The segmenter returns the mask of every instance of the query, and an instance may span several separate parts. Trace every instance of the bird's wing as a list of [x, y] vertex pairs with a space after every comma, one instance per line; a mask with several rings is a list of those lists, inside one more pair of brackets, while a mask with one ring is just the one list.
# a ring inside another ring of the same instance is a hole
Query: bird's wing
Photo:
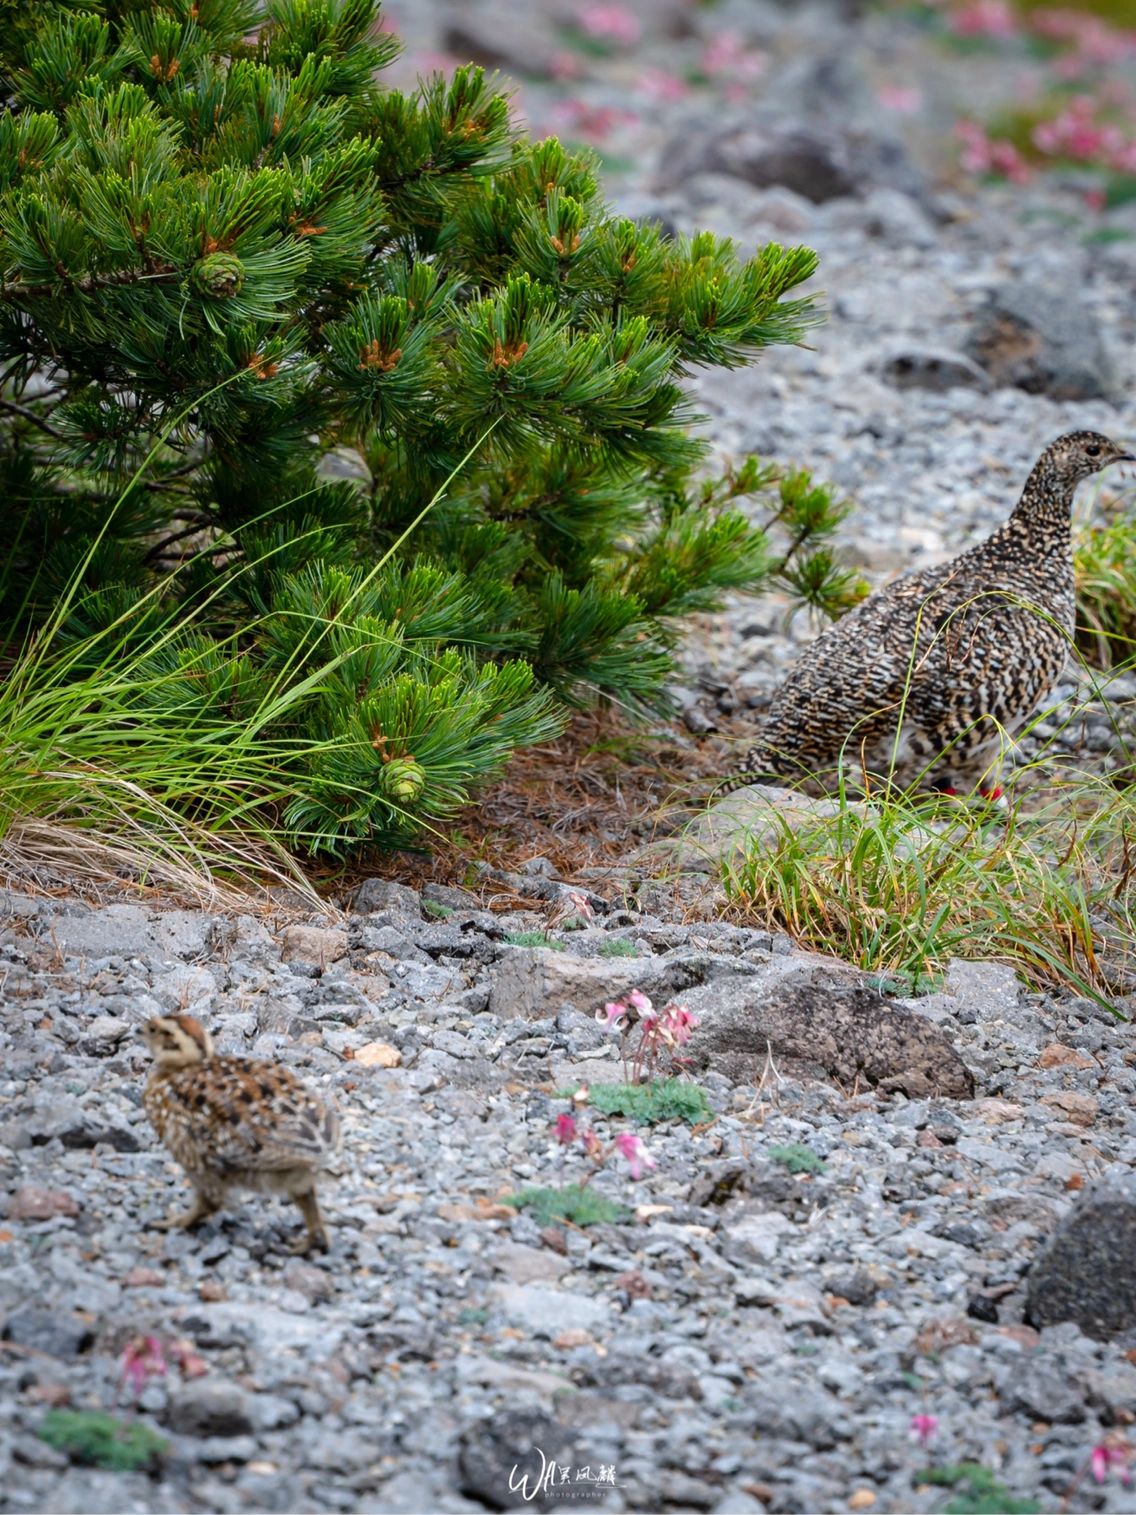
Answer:
[[266, 1171], [280, 1171], [299, 1166], [319, 1166], [335, 1153], [339, 1143], [339, 1125], [334, 1111], [296, 1079], [288, 1069], [264, 1064], [247, 1064], [235, 1059], [214, 1059], [209, 1065], [208, 1093], [215, 1125], [215, 1158], [222, 1167], [233, 1169], [254, 1168]]

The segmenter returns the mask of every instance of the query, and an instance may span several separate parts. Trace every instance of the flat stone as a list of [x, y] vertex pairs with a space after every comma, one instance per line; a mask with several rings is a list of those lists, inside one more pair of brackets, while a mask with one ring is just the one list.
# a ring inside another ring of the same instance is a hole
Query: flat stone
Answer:
[[8, 1219], [23, 1221], [40, 1221], [59, 1216], [76, 1216], [81, 1206], [74, 1196], [68, 1191], [25, 1185], [16, 1189], [9, 1203]]
[[171, 1430], [192, 1437], [227, 1437], [244, 1435], [254, 1430], [256, 1421], [253, 1396], [236, 1384], [223, 1379], [210, 1376], [195, 1380], [178, 1388], [171, 1396], [166, 1418]]
[[958, 387], [984, 390], [990, 389], [990, 377], [976, 361], [965, 353], [941, 348], [904, 347], [886, 356], [879, 364], [879, 375], [887, 382], [900, 389], [919, 388], [939, 393]]
[[564, 1329], [575, 1327], [590, 1331], [610, 1326], [613, 1313], [608, 1305], [584, 1295], [527, 1284], [497, 1283], [492, 1286], [491, 1295], [496, 1306], [515, 1324], [536, 1335], [550, 1337]]
[[286, 963], [301, 962], [316, 964], [323, 967], [346, 956], [348, 948], [346, 931], [301, 924], [292, 924], [285, 928], [281, 937], [282, 961]]

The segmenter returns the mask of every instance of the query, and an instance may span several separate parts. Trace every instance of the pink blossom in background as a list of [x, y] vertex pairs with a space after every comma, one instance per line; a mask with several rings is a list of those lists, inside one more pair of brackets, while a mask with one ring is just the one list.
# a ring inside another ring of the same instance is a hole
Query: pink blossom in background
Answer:
[[1105, 208], [1107, 201], [1107, 197], [1103, 189], [1096, 188], [1083, 191], [1083, 201], [1089, 209], [1099, 212]]
[[633, 1132], [623, 1131], [615, 1138], [615, 1146], [627, 1161], [633, 1180], [639, 1180], [644, 1169], [653, 1170], [657, 1164], [639, 1137]]
[[644, 993], [637, 989], [633, 989], [627, 997], [627, 1001], [630, 1006], [640, 1012], [650, 1011], [653, 1007], [651, 999]]
[[1011, 38], [1019, 34], [1020, 26], [1019, 17], [1010, 0], [972, 0], [972, 2], [950, 11], [947, 18], [949, 27], [956, 35], [971, 37]]
[[911, 1431], [913, 1436], [922, 1447], [927, 1447], [933, 1439], [938, 1427], [939, 1422], [936, 1416], [928, 1414], [917, 1414], [911, 1418]]
[[1009, 141], [990, 138], [980, 123], [961, 121], [956, 124], [955, 133], [962, 144], [960, 159], [961, 166], [969, 173], [1002, 176], [1014, 183], [1026, 183], [1030, 177], [1030, 169], [1015, 146]]
[[739, 81], [756, 79], [764, 73], [767, 63], [766, 55], [759, 50], [750, 48], [738, 34], [725, 29], [713, 37], [704, 49], [699, 60], [699, 71], [713, 78], [727, 76]]
[[877, 88], [876, 97], [881, 107], [899, 114], [912, 114], [920, 108], [923, 99], [921, 91], [917, 87], [891, 83], [886, 83]]
[[577, 1125], [574, 1117], [569, 1114], [563, 1113], [557, 1116], [554, 1128], [557, 1141], [563, 1145], [570, 1145], [577, 1137]]
[[644, 68], [637, 81], [636, 90], [650, 99], [665, 103], [675, 102], [684, 98], [690, 93], [690, 86], [678, 76], [665, 70], [657, 68]]
[[632, 112], [609, 106], [594, 106], [579, 98], [560, 101], [550, 110], [548, 120], [550, 129], [555, 132], [570, 133], [591, 141], [602, 141], [618, 126], [636, 122], [639, 118]]
[[580, 29], [588, 35], [596, 39], [617, 42], [624, 45], [633, 45], [640, 39], [641, 25], [636, 15], [626, 7], [618, 4], [606, 4], [598, 3], [587, 5], [578, 13], [577, 20]]
[[122, 1354], [122, 1381], [137, 1399], [150, 1377], [164, 1375], [168, 1369], [161, 1343], [154, 1335], [139, 1335], [129, 1341]]
[[547, 71], [550, 78], [557, 80], [571, 80], [580, 78], [585, 72], [584, 64], [578, 54], [566, 50], [562, 50], [553, 54], [547, 63]]
[[1132, 1475], [1129, 1465], [1130, 1450], [1128, 1446], [1118, 1441], [1112, 1442], [1107, 1441], [1094, 1447], [1090, 1456], [1090, 1467], [1094, 1480], [1098, 1483], [1104, 1483], [1113, 1467], [1117, 1470], [1121, 1483], [1127, 1487], [1132, 1483]]

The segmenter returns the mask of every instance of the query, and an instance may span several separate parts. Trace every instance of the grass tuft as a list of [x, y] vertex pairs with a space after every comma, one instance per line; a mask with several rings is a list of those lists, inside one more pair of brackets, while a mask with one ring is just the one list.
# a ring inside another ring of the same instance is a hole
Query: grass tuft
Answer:
[[1133, 963], [1136, 856], [1136, 788], [1116, 789], [1103, 779], [1085, 775], [1056, 779], [1033, 809], [1024, 804], [1027, 785], [1021, 772], [1007, 811], [973, 808], [945, 797], [882, 792], [863, 803], [840, 796], [831, 814], [787, 815], [770, 807], [748, 838], [740, 860], [725, 865], [724, 884], [734, 912], [749, 923], [788, 933], [805, 947], [844, 958], [867, 971], [898, 977], [920, 989], [932, 987], [953, 957], [1006, 962], [1035, 985], [1068, 985], [1105, 1004], [1108, 993], [1128, 992]]
[[564, 944], [549, 937], [546, 933], [539, 931], [526, 931], [507, 934], [504, 939], [508, 945], [520, 947], [564, 950]]

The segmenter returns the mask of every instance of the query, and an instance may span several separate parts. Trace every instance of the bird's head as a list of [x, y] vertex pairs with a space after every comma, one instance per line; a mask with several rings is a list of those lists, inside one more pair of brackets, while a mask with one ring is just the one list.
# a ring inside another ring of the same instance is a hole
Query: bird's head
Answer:
[[1100, 433], [1092, 431], [1076, 431], [1062, 436], [1056, 440], [1046, 449], [1043, 459], [1049, 472], [1063, 483], [1073, 485], [1115, 463], [1136, 461], [1136, 456], [1120, 444]]
[[158, 1065], [170, 1068], [182, 1068], [206, 1061], [213, 1056], [213, 1045], [209, 1034], [195, 1017], [184, 1014], [154, 1017], [141, 1028], [141, 1036]]

